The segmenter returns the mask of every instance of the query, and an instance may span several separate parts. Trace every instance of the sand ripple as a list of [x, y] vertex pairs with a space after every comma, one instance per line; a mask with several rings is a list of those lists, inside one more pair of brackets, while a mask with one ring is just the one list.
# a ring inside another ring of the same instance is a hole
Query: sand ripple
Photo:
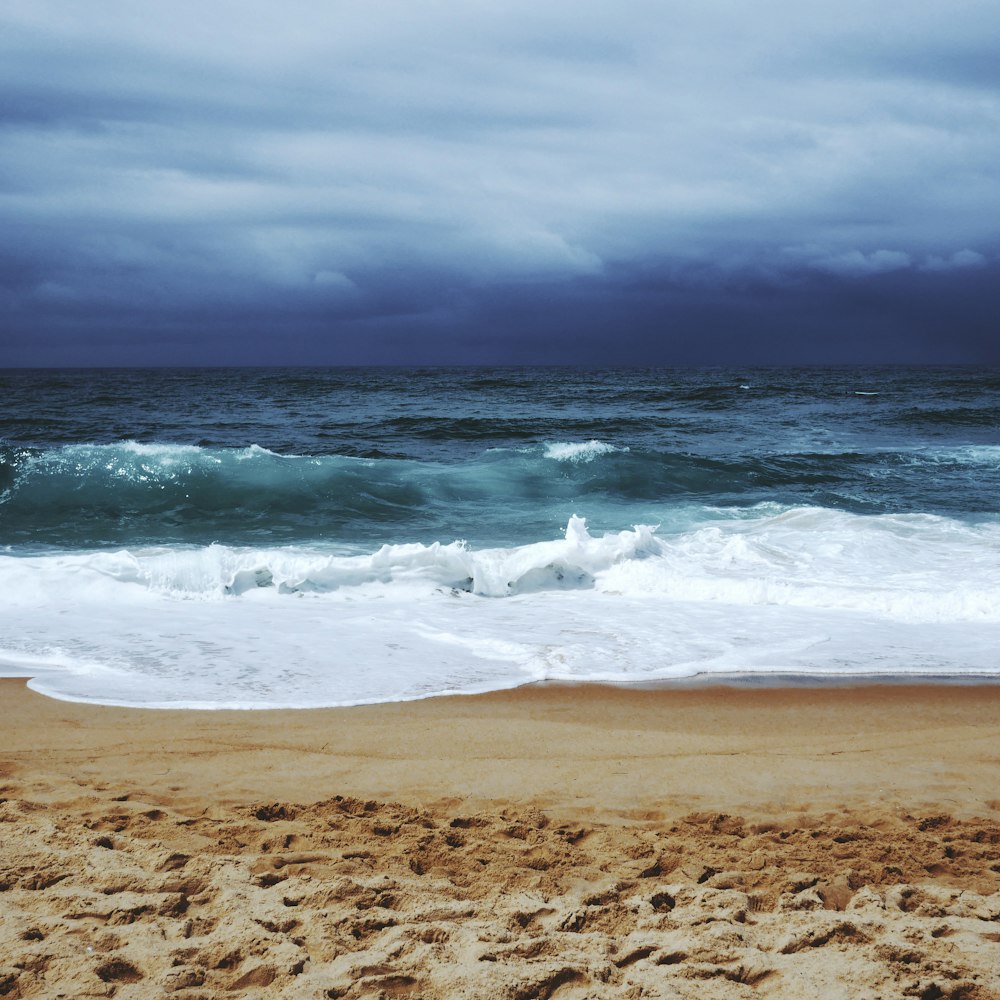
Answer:
[[246, 803], [203, 811], [121, 795], [115, 788], [78, 782], [34, 800], [30, 788], [9, 784], [0, 791], [0, 997], [83, 996], [208, 998], [223, 995], [293, 998], [386, 997], [493, 997], [511, 1000], [599, 997], [903, 997], [983, 999], [1000, 997], [1000, 824], [996, 820], [849, 810], [752, 822], [716, 813], [639, 817], [616, 824], [566, 824], [529, 808], [467, 814], [454, 804], [424, 810], [339, 796], [316, 804]]

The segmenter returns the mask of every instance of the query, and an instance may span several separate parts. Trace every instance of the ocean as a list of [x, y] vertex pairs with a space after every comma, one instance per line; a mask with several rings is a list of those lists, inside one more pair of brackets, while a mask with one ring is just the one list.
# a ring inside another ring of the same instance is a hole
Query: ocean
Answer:
[[491, 690], [544, 680], [650, 683], [695, 678], [1000, 677], [1000, 370], [953, 368], [733, 369], [420, 368], [0, 370], [0, 676], [30, 676], [32, 688], [60, 699], [153, 707], [242, 708], [337, 706]]

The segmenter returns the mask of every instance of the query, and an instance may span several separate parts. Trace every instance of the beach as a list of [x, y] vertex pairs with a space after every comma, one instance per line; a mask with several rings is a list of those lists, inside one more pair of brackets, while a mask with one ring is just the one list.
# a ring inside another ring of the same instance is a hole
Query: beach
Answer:
[[10, 678], [0, 682], [4, 721], [0, 745], [0, 995], [11, 997], [106, 996], [413, 997], [997, 997], [1000, 988], [1000, 685], [885, 684], [658, 688], [534, 685], [504, 692], [337, 709], [253, 711], [142, 710], [46, 699]]

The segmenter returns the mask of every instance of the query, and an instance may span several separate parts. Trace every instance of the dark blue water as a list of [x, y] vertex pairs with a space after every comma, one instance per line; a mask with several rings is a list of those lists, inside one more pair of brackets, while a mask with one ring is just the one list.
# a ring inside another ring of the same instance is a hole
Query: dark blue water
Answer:
[[585, 513], [593, 526], [613, 531], [637, 522], [684, 527], [691, 507], [816, 506], [862, 514], [924, 512], [963, 518], [992, 517], [1000, 508], [1000, 371], [967, 368], [622, 370], [449, 368], [445, 369], [56, 370], [0, 372], [0, 546], [76, 548], [146, 544], [247, 544], [322, 541], [363, 547], [388, 541], [466, 538], [470, 543], [511, 545], [551, 535], [574, 513]]

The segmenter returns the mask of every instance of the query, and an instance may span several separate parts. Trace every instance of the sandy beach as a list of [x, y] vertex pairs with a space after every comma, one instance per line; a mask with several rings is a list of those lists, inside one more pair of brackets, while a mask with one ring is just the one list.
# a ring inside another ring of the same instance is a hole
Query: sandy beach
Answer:
[[0, 996], [13, 997], [509, 997], [919, 997], [990, 998], [1000, 991], [1000, 686], [876, 685], [858, 687], [633, 689], [543, 686], [485, 695], [335, 710], [231, 712], [133, 710], [51, 701], [8, 679], [0, 682]]

